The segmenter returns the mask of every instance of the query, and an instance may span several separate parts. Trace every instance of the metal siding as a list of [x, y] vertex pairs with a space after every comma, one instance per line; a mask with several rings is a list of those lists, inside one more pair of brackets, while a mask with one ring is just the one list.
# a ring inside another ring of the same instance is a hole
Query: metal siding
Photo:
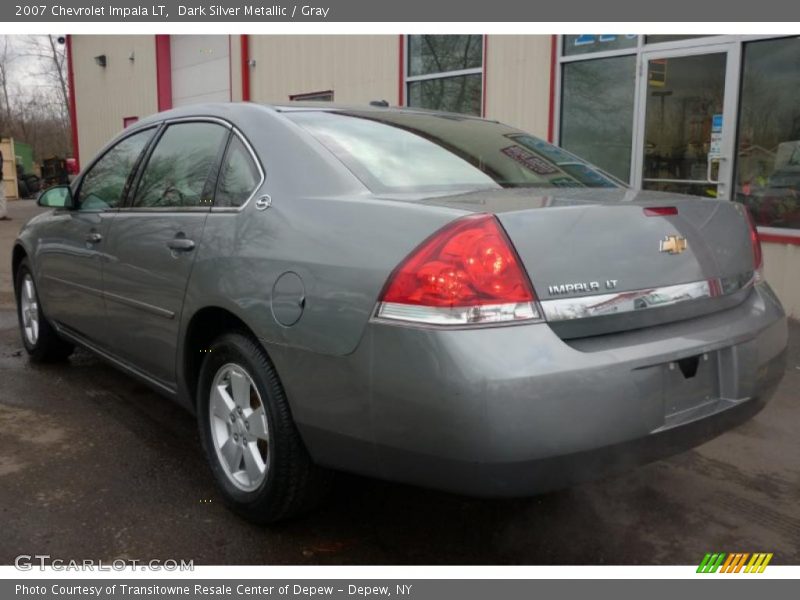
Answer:
[[366, 103], [370, 101], [384, 99], [394, 103], [397, 97], [398, 44], [396, 35], [330, 36], [301, 35], [297, 36], [250, 36], [250, 58], [255, 60], [256, 64], [251, 73], [252, 100], [258, 102], [286, 102], [290, 95], [334, 89], [334, 101], [346, 103]]
[[[122, 129], [124, 117], [135, 116], [142, 118], [157, 111], [155, 44], [153, 35], [122, 36], [106, 35], [74, 35], [72, 39], [72, 45], [79, 147], [81, 152], [82, 166], [87, 165], [97, 151]], [[107, 66], [103, 68], [95, 64], [94, 57], [103, 54], [107, 56]], [[129, 60], [130, 52], [134, 52], [134, 61]]]
[[234, 101], [243, 101], [243, 69], [245, 68], [242, 62], [242, 38], [246, 36], [238, 35], [229, 35], [230, 59], [230, 67], [231, 99]]
[[787, 313], [794, 318], [800, 318], [800, 278], [797, 274], [800, 261], [800, 245], [763, 243], [764, 265], [765, 277], [780, 299]]
[[487, 118], [498, 120], [546, 139], [549, 120], [551, 53], [551, 35], [489, 35], [487, 42], [486, 70], [485, 77]]

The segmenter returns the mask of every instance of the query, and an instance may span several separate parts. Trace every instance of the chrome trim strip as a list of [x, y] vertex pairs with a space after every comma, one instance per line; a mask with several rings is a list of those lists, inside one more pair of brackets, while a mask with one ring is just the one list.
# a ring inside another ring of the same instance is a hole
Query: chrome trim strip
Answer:
[[224, 126], [229, 129], [233, 129], [233, 124], [225, 119], [218, 117], [199, 114], [201, 115], [193, 115], [181, 117], [174, 117], [161, 120], [160, 122], [168, 124], [186, 122], [211, 122], [223, 125]]
[[544, 300], [539, 302], [546, 322], [556, 322], [629, 313], [670, 306], [687, 302], [729, 295], [752, 286], [756, 283], [756, 277], [752, 271], [737, 276], [711, 279], [675, 285], [579, 297]]
[[43, 278], [63, 284], [104, 299], [115, 301], [122, 304], [148, 312], [167, 319], [173, 319], [175, 316], [175, 312], [146, 303], [80, 284], [63, 279], [50, 275], [45, 275]]

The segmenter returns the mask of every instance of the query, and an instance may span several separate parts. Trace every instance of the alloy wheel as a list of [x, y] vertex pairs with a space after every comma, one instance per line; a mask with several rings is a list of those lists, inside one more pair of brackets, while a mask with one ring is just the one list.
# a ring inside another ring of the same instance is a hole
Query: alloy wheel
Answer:
[[39, 308], [35, 288], [32, 277], [30, 273], [26, 273], [23, 278], [20, 296], [20, 307], [22, 318], [23, 332], [28, 343], [32, 346], [36, 345], [39, 335]]
[[258, 489], [266, 478], [270, 463], [268, 418], [261, 396], [252, 378], [243, 367], [229, 362], [219, 368], [213, 380], [210, 392], [209, 413], [212, 440], [222, 469], [231, 483], [240, 490], [248, 492]]

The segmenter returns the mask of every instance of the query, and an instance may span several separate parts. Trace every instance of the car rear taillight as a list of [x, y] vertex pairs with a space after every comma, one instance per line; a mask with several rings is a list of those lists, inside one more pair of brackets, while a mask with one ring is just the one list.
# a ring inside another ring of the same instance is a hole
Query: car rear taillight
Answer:
[[756, 275], [756, 279], [760, 281], [763, 280], [763, 255], [762, 248], [756, 225], [749, 210], [745, 209], [750, 231], [750, 239], [753, 251], [754, 263], [754, 270]]
[[509, 239], [493, 215], [482, 214], [462, 218], [447, 225], [424, 242], [403, 261], [391, 276], [386, 286], [377, 310], [377, 316], [381, 318], [439, 325], [456, 325], [494, 323], [538, 319], [533, 288]]

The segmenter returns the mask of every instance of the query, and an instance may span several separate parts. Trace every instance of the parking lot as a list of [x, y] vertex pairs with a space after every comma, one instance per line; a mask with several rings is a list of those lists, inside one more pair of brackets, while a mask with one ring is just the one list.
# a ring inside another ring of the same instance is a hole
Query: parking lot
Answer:
[[505, 501], [477, 500], [350, 476], [340, 476], [330, 502], [321, 511], [295, 521], [271, 527], [254, 527], [231, 514], [220, 503], [202, 453], [192, 416], [86, 352], [77, 352], [67, 364], [42, 366], [29, 364], [17, 331], [9, 269], [11, 244], [20, 226], [38, 209], [29, 201], [9, 202], [10, 221], [0, 221], [0, 555], [0, 563], [10, 564], [18, 554], [45, 554], [64, 559], [181, 559], [210, 564], [697, 564], [708, 551], [774, 552], [773, 564], [800, 563], [800, 324], [792, 322], [788, 371], [774, 400], [752, 421], [696, 449], [616, 477], [535, 498]]

